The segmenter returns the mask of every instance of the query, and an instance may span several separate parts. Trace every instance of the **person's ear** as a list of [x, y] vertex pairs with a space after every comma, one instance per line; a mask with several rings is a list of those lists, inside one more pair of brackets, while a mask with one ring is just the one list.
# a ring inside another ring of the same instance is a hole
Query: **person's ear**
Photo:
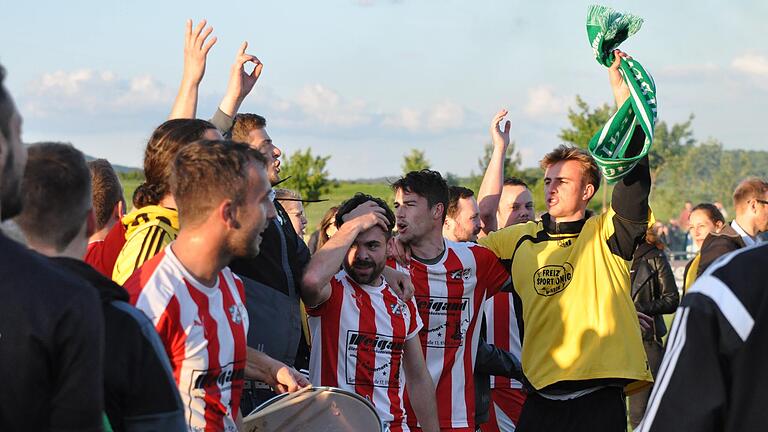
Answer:
[[241, 225], [238, 220], [238, 207], [230, 200], [223, 200], [219, 205], [217, 212], [221, 220], [228, 228], [233, 229], [239, 229]]
[[437, 220], [441, 219], [444, 213], [445, 209], [443, 203], [436, 203], [433, 207], [432, 212], [433, 210], [433, 219]]
[[589, 201], [594, 195], [595, 191], [595, 188], [593, 184], [589, 183], [584, 187], [584, 191], [582, 199], [585, 201]]
[[122, 201], [118, 201], [115, 205], [112, 211], [111, 218], [119, 223], [122, 218], [124, 214], [123, 212], [124, 210], [123, 203]]
[[88, 212], [86, 218], [85, 225], [86, 223], [86, 237], [89, 238], [96, 232], [96, 215], [92, 207]]

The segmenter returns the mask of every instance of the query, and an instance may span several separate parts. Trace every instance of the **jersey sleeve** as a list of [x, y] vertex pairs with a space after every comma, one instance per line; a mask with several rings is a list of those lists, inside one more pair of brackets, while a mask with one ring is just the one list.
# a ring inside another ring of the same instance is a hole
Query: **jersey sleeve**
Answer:
[[165, 247], [173, 241], [172, 236], [161, 226], [155, 224], [141, 231], [141, 235], [133, 235], [128, 239], [117, 257], [112, 274], [112, 279], [119, 284], [124, 284], [133, 273], [146, 262], [162, 251]]
[[423, 327], [423, 322], [417, 309], [416, 303], [414, 298], [411, 298], [406, 304], [409, 314], [410, 320], [407, 331], [406, 340], [409, 340], [414, 337], [418, 335], [418, 333]]
[[500, 259], [507, 260], [511, 259], [518, 242], [523, 235], [527, 232], [526, 229], [527, 224], [513, 225], [491, 233], [484, 237], [478, 240], [478, 244], [488, 249]]
[[483, 287], [487, 290], [487, 297], [492, 296], [503, 290], [508, 291], [511, 286], [511, 278], [509, 272], [492, 251], [482, 246], [473, 246], [472, 249], [477, 264], [478, 286]]
[[306, 305], [306, 310], [308, 315], [314, 317], [319, 317], [325, 315], [330, 310], [338, 310], [337, 307], [342, 300], [343, 292], [344, 288], [342, 283], [338, 278], [338, 276], [334, 276], [334, 278], [330, 280], [331, 293], [330, 297], [324, 302], [318, 305], [312, 306]]

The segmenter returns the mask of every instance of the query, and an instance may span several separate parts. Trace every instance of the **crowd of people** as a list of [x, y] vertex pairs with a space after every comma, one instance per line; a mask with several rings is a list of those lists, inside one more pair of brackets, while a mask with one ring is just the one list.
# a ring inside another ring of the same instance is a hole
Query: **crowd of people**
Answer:
[[[308, 245], [304, 241], [307, 222], [299, 194], [279, 188], [281, 149], [274, 144], [263, 115], [238, 112], [264, 67], [243, 43], [237, 53], [224, 98], [210, 120], [196, 119], [198, 90], [214, 40], [210, 26], [188, 22], [185, 33], [184, 75], [169, 118], [151, 133], [144, 155], [144, 181], [132, 197], [124, 197], [118, 176], [107, 160], [86, 161], [82, 153], [67, 143], [21, 144], [21, 117], [0, 75], [0, 204], [3, 222], [12, 220], [22, 234], [23, 245], [0, 232], [0, 382], [0, 430], [244, 431], [243, 418], [279, 393], [294, 392], [310, 384], [345, 389], [371, 402], [387, 431], [626, 431], [628, 421], [642, 431], [753, 430], [762, 426], [758, 405], [766, 391], [760, 365], [765, 358], [764, 290], [755, 289], [768, 254], [758, 235], [768, 230], [768, 182], [748, 177], [734, 191], [735, 218], [730, 224], [717, 204], [690, 205], [677, 222], [686, 226], [700, 251], [686, 269], [682, 301], [649, 206], [651, 179], [647, 156], [615, 184], [609, 210], [595, 215], [587, 207], [601, 185], [601, 170], [587, 150], [561, 145], [543, 155], [545, 196], [534, 198], [525, 181], [504, 177], [504, 158], [511, 139], [507, 110], [498, 111], [489, 128], [494, 149], [479, 191], [449, 186], [439, 171], [412, 171], [393, 182], [394, 208], [379, 197], [359, 193], [328, 211]], [[618, 68], [626, 54], [617, 50], [608, 72], [617, 107], [631, 96]], [[639, 154], [646, 137], [638, 126], [625, 154]], [[665, 355], [663, 344], [668, 331], [662, 315], [677, 311]], [[548, 211], [536, 218], [533, 199], [544, 199]]]

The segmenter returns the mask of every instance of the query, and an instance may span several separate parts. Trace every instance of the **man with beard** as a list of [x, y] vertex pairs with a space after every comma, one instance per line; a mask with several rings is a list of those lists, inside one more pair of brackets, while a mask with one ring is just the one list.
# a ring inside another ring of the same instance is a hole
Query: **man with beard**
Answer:
[[268, 222], [275, 217], [271, 190], [265, 170], [266, 161], [262, 155], [242, 144], [222, 141], [199, 141], [181, 149], [173, 162], [170, 182], [172, 194], [178, 207], [180, 228], [177, 238], [159, 254], [137, 269], [125, 285], [133, 303], [148, 315], [163, 340], [185, 408], [185, 419], [189, 429], [236, 431], [240, 416], [239, 405], [245, 375], [254, 377], [286, 390], [295, 390], [303, 382], [296, 372], [258, 352], [246, 352], [246, 334], [249, 324], [249, 317], [244, 305], [243, 283], [226, 267], [233, 257], [250, 257], [258, 254], [262, 234]]
[[449, 189], [449, 200], [443, 230], [443, 236], [447, 239], [454, 242], [465, 242], [463, 241], [475, 242], [481, 230], [481, 223], [477, 201], [475, 200], [473, 191], [467, 188], [459, 186], [451, 186]]
[[408, 431], [403, 402], [404, 381], [408, 381], [415, 413], [424, 430], [438, 432], [438, 428], [433, 382], [426, 369], [420, 343], [417, 336], [422, 324], [413, 299], [407, 302], [400, 300], [381, 275], [387, 263], [387, 246], [395, 216], [383, 200], [359, 193], [340, 207], [336, 216], [337, 233], [314, 255], [304, 275], [302, 297], [307, 305], [313, 342], [310, 369], [311, 382], [316, 385], [338, 387], [362, 395], [373, 404], [382, 420], [393, 432]]
[[[40, 255], [32, 252], [0, 233], [0, 255], [4, 258], [0, 270], [0, 372], [0, 382], [4, 383], [0, 396], [0, 430], [65, 430], [102, 431], [103, 391], [102, 380], [103, 322], [97, 293]], [[0, 65], [0, 185], [0, 211], [3, 220], [13, 217], [21, 211], [21, 181], [27, 155], [21, 139], [21, 117], [3, 83], [5, 72]]]
[[[300, 285], [304, 271], [310, 259], [310, 252], [303, 239], [296, 233], [288, 213], [278, 201], [273, 200], [277, 217], [269, 222], [263, 234], [263, 249], [257, 257], [235, 259], [229, 266], [243, 280], [247, 299], [246, 305], [253, 324], [247, 336], [249, 347], [263, 352], [270, 356], [298, 369], [306, 369], [309, 365], [309, 345], [302, 331], [302, 316], [300, 310]], [[270, 183], [274, 186], [281, 182], [280, 173], [280, 158], [283, 152], [275, 144], [266, 129], [267, 123], [265, 118], [257, 114], [244, 113], [236, 115], [232, 131], [232, 140], [246, 143], [252, 148], [260, 151], [267, 159], [266, 168]], [[263, 382], [246, 380], [242, 405], [243, 411], [248, 412], [276, 394]], [[413, 291], [409, 280], [391, 269], [387, 269], [384, 274], [392, 289], [399, 293], [404, 285], [407, 297]]]
[[[445, 240], [442, 233], [449, 196], [447, 183], [437, 171], [423, 170], [410, 172], [393, 184], [398, 234], [397, 241], [392, 245], [397, 247], [396, 256], [410, 255], [411, 259], [401, 269], [409, 273], [415, 286], [418, 312], [425, 325], [419, 334], [428, 369], [436, 384], [437, 406], [441, 430], [475, 431], [475, 394], [473, 373], [480, 334], [480, 320], [485, 300], [503, 289], [509, 289], [509, 275], [493, 253], [485, 248], [471, 243], [457, 243]], [[406, 407], [411, 428], [416, 428], [416, 422], [412, 420], [410, 406], [414, 399], [409, 382], [406, 388]], [[409, 254], [401, 253], [403, 248], [407, 249]]]

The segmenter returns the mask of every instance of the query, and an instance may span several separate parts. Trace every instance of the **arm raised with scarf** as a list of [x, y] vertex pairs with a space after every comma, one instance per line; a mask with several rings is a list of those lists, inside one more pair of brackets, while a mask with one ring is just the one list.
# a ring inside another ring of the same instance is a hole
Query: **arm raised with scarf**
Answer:
[[[644, 156], [633, 169], [616, 184], [612, 194], [611, 206], [617, 215], [613, 218], [614, 228], [614, 233], [608, 240], [608, 245], [613, 253], [627, 260], [631, 260], [636, 247], [642, 239], [647, 228], [649, 213], [649, 197], [651, 182], [648, 156]], [[614, 50], [615, 60], [608, 70], [609, 78], [617, 107], [621, 107], [630, 96], [630, 91], [619, 70], [621, 58], [632, 59], [627, 54], [619, 50]], [[646, 138], [642, 127], [638, 125], [634, 131], [626, 154], [638, 154], [643, 147]]]

